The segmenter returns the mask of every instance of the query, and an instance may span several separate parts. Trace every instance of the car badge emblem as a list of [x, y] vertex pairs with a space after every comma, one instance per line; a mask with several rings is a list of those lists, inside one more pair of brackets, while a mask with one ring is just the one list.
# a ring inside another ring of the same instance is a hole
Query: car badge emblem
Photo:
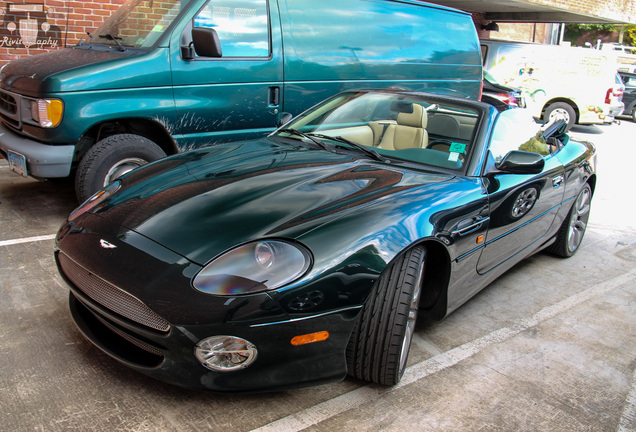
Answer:
[[100, 239], [100, 244], [102, 248], [109, 249], [114, 249], [118, 247], [102, 239]]

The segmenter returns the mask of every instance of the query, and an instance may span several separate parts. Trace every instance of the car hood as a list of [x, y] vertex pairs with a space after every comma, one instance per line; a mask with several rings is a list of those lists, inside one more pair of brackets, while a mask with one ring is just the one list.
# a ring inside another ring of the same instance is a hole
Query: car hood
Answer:
[[361, 211], [370, 204], [413, 189], [450, 180], [452, 175], [437, 174], [371, 161], [349, 151], [334, 152], [293, 145], [282, 145], [270, 138], [237, 144], [225, 144], [177, 155], [139, 169], [123, 179], [123, 188], [96, 214], [151, 239], [201, 265], [228, 249], [249, 241], [275, 237], [296, 238], [321, 225], [350, 212]]

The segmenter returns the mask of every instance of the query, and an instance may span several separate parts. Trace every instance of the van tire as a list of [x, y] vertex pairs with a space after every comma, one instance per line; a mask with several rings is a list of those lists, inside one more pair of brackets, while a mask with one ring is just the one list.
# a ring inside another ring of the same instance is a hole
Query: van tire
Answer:
[[81, 160], [76, 174], [75, 183], [76, 194], [79, 202], [83, 202], [103, 187], [135, 168], [164, 157], [166, 153], [156, 144], [147, 138], [133, 134], [119, 134], [109, 136], [101, 140], [91, 147]]
[[560, 113], [567, 117], [567, 126], [566, 131], [568, 131], [573, 127], [576, 122], [576, 113], [572, 106], [567, 103], [561, 102], [556, 102], [558, 103], [553, 103], [547, 106], [544, 112], [543, 119], [545, 122], [549, 122], [551, 116]]

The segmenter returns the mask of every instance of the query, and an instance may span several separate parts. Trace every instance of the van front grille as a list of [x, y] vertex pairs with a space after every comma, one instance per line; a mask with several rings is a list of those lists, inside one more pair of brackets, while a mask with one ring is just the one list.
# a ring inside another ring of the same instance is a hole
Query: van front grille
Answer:
[[0, 91], [0, 110], [5, 113], [10, 115], [14, 115], [17, 113], [18, 103], [16, 99], [11, 95]]
[[68, 257], [64, 253], [60, 252], [58, 258], [61, 269], [68, 279], [82, 292], [91, 299], [105, 308], [125, 318], [152, 329], [164, 332], [168, 332], [170, 328], [169, 322], [157, 314], [146, 305], [138, 299], [119, 288], [109, 283], [88, 271]]

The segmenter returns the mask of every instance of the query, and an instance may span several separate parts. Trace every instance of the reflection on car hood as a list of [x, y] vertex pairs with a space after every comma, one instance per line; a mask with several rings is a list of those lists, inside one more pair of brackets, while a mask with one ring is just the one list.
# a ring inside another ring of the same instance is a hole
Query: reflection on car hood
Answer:
[[267, 237], [295, 238], [348, 212], [359, 211], [372, 202], [419, 187], [448, 180], [451, 176], [404, 169], [363, 159], [350, 152], [336, 153], [304, 147], [285, 146], [268, 139], [257, 141], [220, 145], [174, 156], [135, 171], [123, 181], [124, 188], [97, 214], [141, 234], [200, 264], [204, 264], [227, 249], [249, 241]]

